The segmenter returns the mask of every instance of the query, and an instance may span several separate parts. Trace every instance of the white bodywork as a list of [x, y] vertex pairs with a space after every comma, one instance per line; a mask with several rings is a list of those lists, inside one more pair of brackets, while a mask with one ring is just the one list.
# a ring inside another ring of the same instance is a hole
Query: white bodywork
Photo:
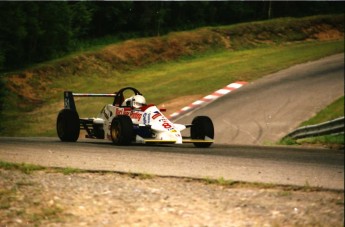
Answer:
[[105, 135], [107, 139], [111, 140], [110, 131], [113, 118], [119, 115], [128, 115], [132, 119], [133, 125], [140, 127], [150, 126], [153, 133], [152, 138], [144, 138], [137, 134], [135, 139], [137, 143], [160, 142], [158, 141], [169, 143], [182, 144], [182, 138], [181, 131], [187, 128], [185, 125], [177, 124], [172, 123], [169, 119], [166, 118], [156, 106], [146, 106], [139, 109], [133, 109], [130, 107], [122, 107], [114, 106], [108, 103], [102, 110], [98, 116], [93, 120], [95, 124], [103, 124], [103, 128]]

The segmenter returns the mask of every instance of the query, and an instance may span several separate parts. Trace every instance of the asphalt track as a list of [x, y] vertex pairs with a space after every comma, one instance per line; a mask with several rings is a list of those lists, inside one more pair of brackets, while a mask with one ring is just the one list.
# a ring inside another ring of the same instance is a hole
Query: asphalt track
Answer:
[[181, 123], [190, 123], [193, 117], [200, 115], [207, 115], [213, 120], [215, 127], [215, 138], [217, 143], [224, 144], [262, 145], [274, 143], [293, 130], [302, 122], [307, 120], [313, 116], [313, 115], [338, 98], [344, 95], [344, 54], [339, 54], [311, 62], [297, 65], [270, 75], [246, 85], [220, 98], [206, 106], [189, 113], [181, 119], [175, 121]]
[[[340, 150], [334, 150], [307, 148], [299, 148], [276, 146], [261, 146], [247, 144], [261, 144], [268, 141], [275, 141], [299, 123], [340, 96], [344, 94], [344, 55], [341, 54], [313, 62], [296, 66], [268, 76], [219, 99], [205, 107], [195, 111], [179, 121], [190, 122], [194, 115], [208, 115], [214, 120], [216, 131], [216, 144], [206, 149], [196, 149], [193, 145], [145, 146], [138, 145], [123, 147], [113, 146], [109, 141], [80, 139], [77, 143], [62, 143], [56, 138], [18, 138], [0, 137], [0, 160], [19, 163], [23, 162], [56, 167], [69, 167], [92, 170], [106, 170], [122, 172], [145, 173], [166, 176], [205, 178], [223, 178], [237, 181], [258, 182], [305, 186], [316, 186], [333, 189], [344, 189], [344, 152]], [[239, 143], [248, 145], [237, 145]]]
[[1, 137], [0, 160], [12, 162], [24, 162], [55, 167], [69, 167], [92, 170], [106, 170], [122, 172], [143, 173], [165, 176], [190, 177], [203, 179], [210, 178], [218, 179], [222, 178], [238, 181], [271, 183], [287, 185], [314, 186], [333, 189], [344, 189], [344, 152], [324, 149], [315, 149], [280, 147], [225, 145], [215, 145], [207, 149], [194, 148], [191, 144], [182, 146], [170, 145], [152, 146], [138, 145], [123, 147], [118, 147], [105, 140], [80, 140], [76, 143], [62, 143], [56, 138], [7, 138]]

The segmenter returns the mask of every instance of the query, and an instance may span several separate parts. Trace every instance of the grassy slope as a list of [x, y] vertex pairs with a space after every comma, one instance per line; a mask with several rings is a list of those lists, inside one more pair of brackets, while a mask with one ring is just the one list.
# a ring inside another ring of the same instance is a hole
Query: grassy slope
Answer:
[[340, 117], [344, 116], [344, 96], [343, 96], [332, 103], [324, 109], [318, 113], [312, 118], [307, 121], [302, 123], [301, 126], [304, 126], [317, 124], [332, 120]]
[[[300, 139], [294, 140], [296, 139], [288, 138], [283, 139], [278, 143], [287, 145], [308, 144], [322, 144], [323, 146], [340, 149], [343, 149], [345, 140], [344, 135], [340, 134], [341, 135], [330, 135], [313, 137]], [[303, 122], [299, 127], [317, 124], [332, 120], [344, 116], [344, 96], [338, 99], [319, 112], [313, 117], [307, 121]]]
[[[158, 104], [177, 97], [187, 95], [205, 95], [233, 81], [240, 80], [252, 81], [265, 75], [298, 63], [314, 60], [332, 54], [343, 52], [344, 48], [343, 40], [338, 40], [343, 34], [343, 15], [335, 17], [322, 17], [304, 18], [299, 20], [290, 18], [271, 21], [243, 24], [236, 26], [200, 29], [188, 32], [174, 33], [158, 38], [131, 40], [119, 44], [107, 46], [95, 52], [88, 52], [43, 64], [21, 72], [10, 73], [8, 83], [11, 92], [7, 97], [5, 116], [19, 117], [15, 121], [11, 119], [3, 122], [1, 135], [51, 135], [55, 135], [55, 120], [58, 110], [62, 108], [62, 90], [72, 90], [76, 92], [113, 92], [124, 86], [133, 86], [142, 91], [150, 102]], [[78, 100], [79, 111], [81, 116], [94, 116], [104, 103], [110, 101], [101, 99]], [[305, 24], [312, 26], [306, 31]], [[319, 38], [324, 35], [335, 37]], [[253, 32], [247, 32], [252, 28]]]

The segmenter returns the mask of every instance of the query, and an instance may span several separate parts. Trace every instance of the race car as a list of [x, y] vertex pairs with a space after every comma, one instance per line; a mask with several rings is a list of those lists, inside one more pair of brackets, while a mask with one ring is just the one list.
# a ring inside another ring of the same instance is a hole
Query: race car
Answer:
[[[77, 141], [81, 130], [86, 130], [86, 138], [99, 139], [107, 139], [111, 141], [116, 145], [128, 145], [137, 143], [146, 144], [174, 144], [193, 143], [194, 146], [203, 148], [210, 147], [214, 141], [214, 127], [211, 119], [206, 116], [198, 116], [193, 119], [191, 123], [186, 125], [173, 123], [161, 113], [165, 111], [152, 104], [146, 104], [146, 100], [142, 94], [136, 89], [132, 87], [126, 87], [113, 94], [99, 94], [75, 93], [68, 91], [64, 91], [64, 108], [58, 113], [56, 125], [57, 133], [61, 141], [66, 142], [73, 142]], [[112, 104], [105, 105], [97, 116], [92, 118], [79, 118], [74, 99], [74, 97], [111, 97], [114, 99]], [[186, 137], [181, 135], [181, 130], [190, 129], [190, 136]], [[124, 97], [129, 93], [133, 94], [127, 98]]]

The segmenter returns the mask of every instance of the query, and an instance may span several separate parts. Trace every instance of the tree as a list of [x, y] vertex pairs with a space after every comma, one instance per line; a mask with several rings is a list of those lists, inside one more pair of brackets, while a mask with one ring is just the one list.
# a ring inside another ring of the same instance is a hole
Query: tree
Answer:
[[1, 17], [0, 22], [0, 49], [4, 58], [3, 62], [6, 66], [17, 61], [24, 61], [24, 52], [22, 51], [23, 47], [23, 41], [27, 36], [27, 31], [25, 25], [26, 19], [25, 14], [21, 5], [14, 2], [0, 2], [0, 13]]
[[70, 40], [72, 36], [71, 25], [71, 14], [66, 2], [23, 2], [19, 3], [15, 2], [0, 2], [0, 13], [1, 17], [0, 24], [0, 43], [5, 66], [9, 68], [21, 66], [24, 64], [46, 60], [64, 53], [68, 50]]
[[266, 1], [208, 1], [204, 2], [184, 1], [178, 1], [144, 2], [140, 1], [100, 2], [96, 1], [78, 2], [50, 2], [28, 1], [20, 2], [0, 1], [0, 68], [6, 69], [22, 67], [24, 65], [47, 60], [67, 53], [75, 48], [74, 44], [80, 41], [96, 39], [107, 36], [120, 36], [132, 33], [136, 36], [160, 35], [170, 31], [191, 29], [202, 26], [232, 24], [242, 22], [289, 16], [306, 16], [318, 14], [343, 13], [344, 7], [343, 2], [329, 1], [284, 1], [280, 2]]
[[76, 39], [80, 39], [87, 38], [89, 34], [90, 30], [90, 25], [92, 21], [94, 12], [95, 11], [93, 7], [90, 3], [91, 2], [72, 2], [71, 4], [70, 2], [71, 18], [71, 28], [73, 33], [73, 37]]
[[133, 12], [133, 2], [129, 2], [125, 1], [126, 2], [91, 2], [92, 14], [92, 20], [89, 26], [89, 30], [88, 37], [91, 38], [95, 38], [110, 35], [114, 35], [118, 33], [130, 31], [132, 30], [130, 26], [131, 20], [134, 17]]

